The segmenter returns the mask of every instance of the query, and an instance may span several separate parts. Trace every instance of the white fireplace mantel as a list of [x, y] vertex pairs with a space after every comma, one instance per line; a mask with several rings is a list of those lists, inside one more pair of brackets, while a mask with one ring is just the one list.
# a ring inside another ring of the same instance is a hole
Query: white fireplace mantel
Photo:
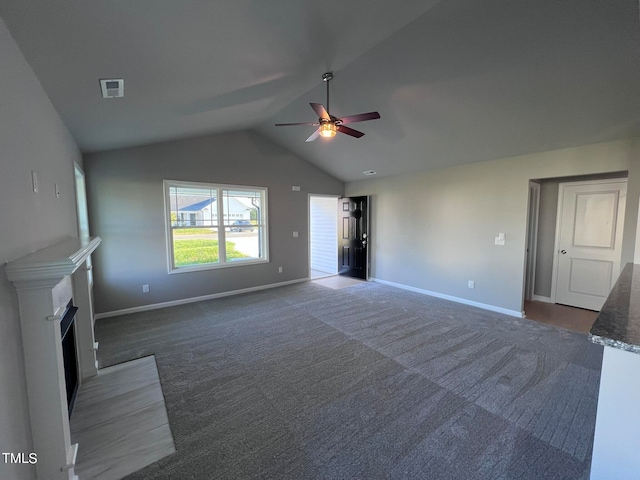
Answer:
[[70, 238], [6, 264], [6, 277], [14, 284], [18, 293], [29, 410], [34, 451], [37, 455], [36, 471], [38, 479], [55, 480], [77, 480], [74, 470], [77, 445], [71, 446], [60, 327], [60, 320], [70, 300], [79, 308], [76, 318], [76, 343], [79, 371], [79, 380], [97, 374], [91, 293], [91, 288], [88, 278], [87, 259], [102, 241], [99, 237], [80, 239]]
[[14, 283], [17, 289], [30, 288], [39, 288], [43, 286], [55, 286], [65, 277], [74, 273], [78, 268], [84, 264], [87, 258], [97, 247], [101, 241], [100, 237], [92, 237], [84, 239], [71, 238], [23, 257], [7, 264], [6, 271], [7, 278]]

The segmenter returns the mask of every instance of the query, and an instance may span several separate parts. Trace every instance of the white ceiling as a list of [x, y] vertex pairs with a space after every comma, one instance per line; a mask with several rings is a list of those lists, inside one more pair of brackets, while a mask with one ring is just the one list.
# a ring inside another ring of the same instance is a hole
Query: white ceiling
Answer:
[[[388, 175], [617, 139], [640, 133], [640, 25], [637, 0], [405, 0], [393, 3], [387, 0], [200, 0], [111, 0], [104, 2], [80, 0], [0, 0], [0, 15], [82, 150], [90, 152], [217, 132], [253, 129], [345, 181], [362, 179], [364, 169]], [[327, 71], [335, 72], [331, 87], [331, 113], [340, 116], [378, 110], [382, 119], [351, 126], [367, 134], [359, 140], [342, 134], [333, 139], [304, 143], [314, 127], [273, 127], [274, 123], [316, 121], [308, 102], [325, 103], [325, 86], [320, 76]], [[125, 78], [125, 99], [103, 100], [100, 96], [99, 78]]]

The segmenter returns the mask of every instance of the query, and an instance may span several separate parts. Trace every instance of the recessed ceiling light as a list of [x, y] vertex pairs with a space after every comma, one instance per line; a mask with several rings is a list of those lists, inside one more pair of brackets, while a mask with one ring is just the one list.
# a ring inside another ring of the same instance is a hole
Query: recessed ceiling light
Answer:
[[377, 172], [373, 170], [368, 170], [363, 172], [364, 175], [375, 175]]
[[124, 79], [100, 79], [101, 90], [103, 98], [119, 98], [124, 96]]

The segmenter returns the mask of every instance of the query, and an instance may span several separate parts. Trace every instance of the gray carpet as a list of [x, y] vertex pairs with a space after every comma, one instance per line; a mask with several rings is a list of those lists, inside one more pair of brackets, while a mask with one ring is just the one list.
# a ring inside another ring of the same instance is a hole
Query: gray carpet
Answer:
[[338, 291], [309, 282], [276, 289], [101, 320], [95, 326], [101, 367], [155, 353], [177, 452], [126, 478], [137, 479], [588, 479], [603, 348], [590, 343], [585, 335], [368, 282]]

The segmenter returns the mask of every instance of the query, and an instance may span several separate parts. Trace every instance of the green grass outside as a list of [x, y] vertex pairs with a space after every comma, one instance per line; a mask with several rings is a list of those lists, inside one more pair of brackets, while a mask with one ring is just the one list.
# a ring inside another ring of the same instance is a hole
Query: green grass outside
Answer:
[[208, 228], [172, 228], [174, 235], [203, 235], [215, 233], [217, 232], [217, 228], [212, 229]]
[[[175, 267], [219, 262], [219, 245], [217, 240], [209, 239], [194, 239], [190, 240], [176, 239], [174, 242], [174, 263]], [[237, 258], [249, 258], [247, 255], [235, 249], [235, 242], [226, 241], [226, 252], [227, 260]]]

